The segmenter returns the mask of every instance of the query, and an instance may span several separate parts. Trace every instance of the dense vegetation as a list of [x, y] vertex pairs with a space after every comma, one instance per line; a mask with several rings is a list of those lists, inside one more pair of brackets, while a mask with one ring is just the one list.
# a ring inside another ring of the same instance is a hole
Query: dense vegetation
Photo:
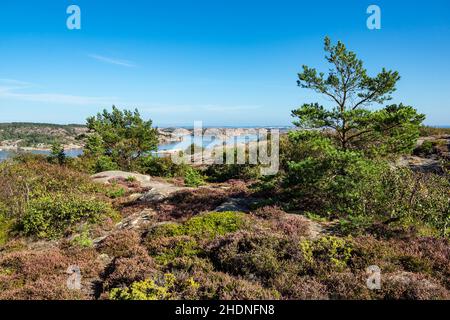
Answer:
[[62, 143], [64, 144], [73, 143], [82, 138], [82, 132], [85, 131], [85, 126], [73, 124], [67, 125], [63, 125], [39, 123], [0, 123], [0, 144], [5, 141], [18, 141], [18, 147], [32, 147], [43, 146], [47, 147], [56, 142]]
[[[258, 165], [213, 165], [199, 168], [150, 155], [158, 139], [150, 121], [144, 121], [137, 112], [121, 111], [115, 108], [88, 120], [89, 136], [84, 156], [74, 159], [65, 158], [62, 146], [55, 143], [50, 157], [22, 156], [0, 164], [0, 299], [104, 299], [127, 300], [178, 299], [450, 299], [450, 178], [447, 171], [450, 140], [446, 131], [420, 126], [425, 117], [409, 106], [397, 105], [368, 109], [368, 104], [384, 103], [394, 90], [399, 76], [396, 72], [383, 70], [374, 77], [368, 76], [362, 62], [341, 43], [334, 45], [326, 38], [327, 61], [332, 65], [328, 77], [307, 66], [299, 76], [299, 84], [333, 98], [333, 106], [324, 107], [314, 103], [304, 105], [292, 112], [297, 129], [282, 137], [280, 145], [280, 170], [276, 176], [260, 176]], [[155, 194], [154, 187], [146, 188], [132, 175], [110, 180], [103, 184], [92, 182], [89, 174], [112, 169], [122, 169], [151, 175], [153, 184], [177, 189], [171, 193]], [[396, 161], [412, 155], [435, 161], [439, 171], [399, 165]], [[66, 285], [67, 276], [65, 272], [70, 265], [77, 265], [82, 272], [82, 290], [71, 290]], [[381, 288], [373, 291], [366, 286], [369, 265], [381, 268]], [[419, 135], [425, 139], [417, 146]]]

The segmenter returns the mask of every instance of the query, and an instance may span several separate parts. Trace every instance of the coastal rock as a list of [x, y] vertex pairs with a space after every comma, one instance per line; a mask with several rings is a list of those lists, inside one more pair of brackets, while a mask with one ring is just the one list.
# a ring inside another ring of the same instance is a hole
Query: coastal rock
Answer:
[[410, 167], [412, 170], [422, 172], [429, 172], [433, 173], [442, 174], [443, 173], [443, 169], [440, 161], [434, 159], [417, 157], [418, 156], [403, 156], [397, 161], [396, 166], [399, 167]]
[[175, 186], [175, 185], [163, 182], [152, 182], [145, 185], [151, 189], [142, 195], [138, 200], [145, 202], [154, 202], [161, 201], [165, 199], [174, 193], [179, 191], [191, 189], [192, 188]]
[[108, 184], [115, 180], [122, 179], [134, 178], [135, 180], [136, 181], [140, 183], [142, 187], [147, 187], [147, 184], [151, 182], [151, 178], [150, 176], [141, 174], [122, 171], [104, 171], [106, 172], [102, 172], [92, 175], [91, 177], [94, 182], [102, 183], [104, 184]]

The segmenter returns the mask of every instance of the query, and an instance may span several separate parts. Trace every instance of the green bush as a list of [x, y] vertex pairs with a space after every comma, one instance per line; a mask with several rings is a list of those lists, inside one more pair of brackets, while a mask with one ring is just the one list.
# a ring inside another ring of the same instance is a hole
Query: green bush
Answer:
[[293, 200], [299, 200], [302, 210], [314, 212], [324, 215], [332, 215], [345, 216], [353, 214], [367, 214], [366, 198], [382, 191], [382, 187], [379, 177], [390, 168], [385, 162], [366, 158], [362, 153], [357, 151], [343, 150], [336, 148], [331, 139], [314, 132], [296, 132], [290, 133], [290, 138], [298, 147], [295, 158], [291, 159], [287, 164], [287, 173], [285, 182], [293, 196]]
[[118, 170], [119, 168], [118, 164], [114, 162], [112, 158], [108, 156], [99, 156], [96, 160], [94, 168], [95, 173], [107, 171]]
[[99, 221], [104, 218], [113, 214], [113, 210], [110, 205], [94, 198], [89, 199], [81, 196], [58, 194], [52, 194], [54, 195], [41, 197], [31, 200], [21, 222], [25, 234], [32, 235], [42, 238], [57, 238], [63, 235], [70, 228], [81, 222], [85, 222], [94, 223]]
[[14, 221], [10, 219], [7, 218], [5, 212], [6, 212], [6, 208], [2, 209], [2, 203], [0, 203], [0, 246], [4, 244], [8, 241], [9, 237], [9, 234], [12, 229], [14, 225]]
[[345, 239], [331, 236], [323, 237], [315, 241], [307, 240], [300, 241], [300, 246], [304, 261], [311, 265], [313, 271], [321, 268], [319, 264], [333, 268], [337, 271], [342, 271], [346, 268], [352, 257], [353, 249], [353, 244]]
[[177, 258], [183, 258], [195, 256], [202, 252], [202, 251], [198, 243], [194, 238], [186, 236], [177, 236], [175, 237], [171, 237], [165, 238], [165, 237], [153, 239], [147, 242], [147, 248], [150, 254], [155, 260], [157, 262], [162, 265], [166, 265], [173, 262]]
[[212, 238], [241, 230], [245, 225], [245, 213], [231, 212], [213, 212], [198, 216], [192, 218], [185, 223], [183, 227], [183, 233], [187, 235], [194, 236], [201, 238]]
[[260, 168], [258, 165], [244, 164], [214, 164], [209, 166], [205, 172], [208, 177], [208, 180], [212, 182], [224, 182], [232, 179], [236, 179], [249, 180], [256, 179], [260, 177]]
[[190, 236], [199, 239], [210, 239], [230, 233], [235, 232], [246, 227], [246, 214], [239, 212], [230, 212], [212, 212], [193, 217], [183, 224], [171, 223], [166, 223], [149, 230], [149, 237], [163, 237], [186, 236]]
[[185, 170], [184, 175], [184, 182], [186, 186], [191, 187], [197, 187], [202, 185], [205, 183], [203, 175], [197, 170], [191, 167], [189, 167]]
[[178, 279], [171, 273], [166, 273], [161, 281], [156, 281], [152, 279], [148, 279], [143, 281], [134, 282], [130, 287], [125, 289], [119, 288], [112, 289], [110, 293], [110, 299], [115, 300], [165, 300], [178, 299], [182, 297], [184, 292], [188, 291], [195, 292], [199, 286], [192, 278], [182, 279]]
[[139, 171], [152, 176], [165, 177], [169, 178], [174, 177], [183, 177], [187, 166], [183, 164], [178, 164], [174, 163], [170, 157], [147, 156], [139, 160], [138, 167]]

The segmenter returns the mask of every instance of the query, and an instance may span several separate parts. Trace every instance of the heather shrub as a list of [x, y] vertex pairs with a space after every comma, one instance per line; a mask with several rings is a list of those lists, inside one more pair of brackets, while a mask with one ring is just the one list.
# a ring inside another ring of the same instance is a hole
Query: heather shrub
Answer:
[[379, 298], [393, 300], [405, 299], [412, 300], [446, 300], [450, 299], [450, 291], [441, 285], [440, 283], [435, 280], [431, 279], [425, 275], [418, 273], [399, 272], [399, 273], [388, 274], [383, 277], [382, 281], [381, 292], [378, 294]]
[[121, 256], [114, 258], [111, 264], [106, 269], [103, 276], [103, 289], [107, 291], [112, 288], [126, 286], [128, 286], [137, 281], [142, 281], [152, 276], [156, 273], [156, 268], [153, 260], [142, 247], [139, 247], [133, 255], [129, 256]]
[[327, 287], [323, 284], [319, 282], [316, 278], [308, 276], [299, 277], [288, 273], [282, 273], [277, 277], [273, 280], [272, 285], [282, 296], [284, 299], [303, 300], [323, 300], [328, 299], [328, 294]]
[[102, 241], [98, 248], [99, 251], [114, 257], [130, 257], [134, 255], [139, 252], [141, 239], [138, 233], [134, 231], [130, 230], [121, 230], [109, 236]]
[[234, 277], [222, 272], [210, 272], [206, 273], [202, 272], [194, 273], [194, 278], [199, 285], [198, 294], [198, 299], [229, 300], [265, 300], [280, 299], [281, 297], [280, 293], [273, 289], [264, 288], [261, 284], [255, 281], [250, 281], [240, 278]]
[[367, 288], [366, 282], [368, 275], [364, 272], [358, 272], [354, 273], [348, 272], [331, 272], [324, 276], [321, 282], [325, 285], [328, 293], [329, 298], [333, 300], [368, 300], [372, 298], [372, 291]]
[[90, 180], [88, 176], [58, 165], [54, 165], [40, 161], [27, 159], [19, 162], [5, 162], [0, 164], [0, 202], [7, 208], [6, 215], [10, 217], [18, 218], [22, 217], [26, 210], [27, 202], [38, 197], [54, 193], [72, 193], [96, 194], [102, 192], [102, 186], [94, 183]]
[[96, 260], [96, 253], [92, 250], [74, 250], [66, 252], [54, 248], [41, 251], [22, 250], [4, 254], [0, 258], [0, 299], [31, 299], [36, 300], [85, 299], [89, 298], [85, 290], [71, 290], [67, 288], [67, 282], [68, 274], [65, 272], [70, 265], [78, 265], [82, 271], [82, 287], [86, 285], [83, 280], [96, 277], [102, 268]]
[[20, 222], [26, 235], [34, 235], [40, 238], [56, 238], [61, 236], [70, 228], [81, 222], [95, 223], [113, 214], [113, 210], [109, 204], [96, 199], [87, 199], [81, 196], [58, 194], [54, 194], [51, 196], [43, 196], [30, 201], [23, 218]]
[[146, 246], [150, 254], [159, 264], [166, 265], [171, 262], [173, 262], [175, 258], [195, 256], [200, 253], [202, 250], [198, 243], [192, 237], [186, 236], [177, 236], [175, 237], [162, 237], [154, 239], [147, 241]]
[[251, 213], [257, 217], [264, 219], [276, 219], [281, 217], [286, 214], [279, 206], [264, 206], [257, 209], [253, 211]]
[[292, 215], [285, 214], [276, 219], [272, 219], [269, 224], [269, 226], [273, 231], [278, 232], [293, 239], [300, 237], [305, 237], [311, 235], [310, 224], [303, 216], [290, 214]]
[[199, 188], [199, 189], [183, 191], [178, 192], [161, 202], [154, 205], [159, 214], [158, 218], [162, 221], [169, 220], [173, 220], [183, 218], [188, 218], [202, 212], [212, 211], [229, 198], [229, 197], [242, 194], [242, 191], [234, 192], [228, 192], [224, 190], [211, 190], [204, 188]]
[[249, 278], [258, 278], [264, 282], [276, 276], [285, 271], [286, 262], [294, 258], [298, 250], [292, 247], [286, 238], [268, 234], [255, 234], [247, 232], [238, 232], [218, 239], [208, 246], [208, 254], [211, 260], [217, 269], [234, 275], [240, 275]]

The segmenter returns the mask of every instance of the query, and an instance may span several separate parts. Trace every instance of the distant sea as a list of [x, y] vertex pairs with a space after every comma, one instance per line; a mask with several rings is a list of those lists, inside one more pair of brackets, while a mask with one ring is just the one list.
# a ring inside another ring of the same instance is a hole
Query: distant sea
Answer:
[[[187, 135], [188, 136], [183, 136], [181, 141], [177, 142], [173, 142], [159, 145], [157, 150], [161, 152], [177, 150], [184, 151], [193, 143], [197, 145], [207, 149], [215, 147], [220, 145], [222, 141], [210, 136], [204, 136], [203, 139], [200, 137], [194, 137]], [[238, 144], [248, 142], [257, 141], [257, 135], [250, 135], [246, 137], [244, 136], [233, 137], [235, 138], [229, 138], [226, 142], [228, 145], [232, 145], [234, 139], [234, 143]], [[67, 157], [77, 157], [83, 153], [83, 149], [71, 149], [65, 151]], [[14, 155], [14, 152], [4, 150], [0, 150], [0, 161], [3, 161]], [[49, 155], [51, 151], [39, 150], [26, 151], [35, 154]]]

